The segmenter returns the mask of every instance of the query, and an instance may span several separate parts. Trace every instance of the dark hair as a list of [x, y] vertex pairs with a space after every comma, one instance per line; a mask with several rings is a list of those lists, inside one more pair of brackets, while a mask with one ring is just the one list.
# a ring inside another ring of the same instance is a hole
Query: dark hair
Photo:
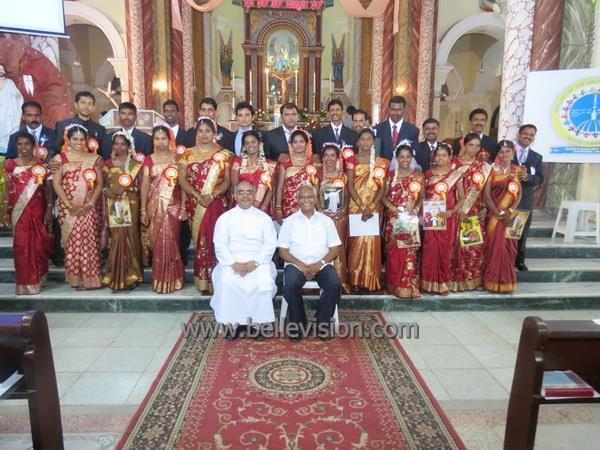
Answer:
[[357, 142], [360, 139], [363, 134], [370, 134], [374, 140], [376, 136], [375, 135], [374, 131], [370, 128], [364, 128], [358, 133]]
[[166, 106], [171, 105], [175, 106], [175, 107], [178, 113], [179, 111], [179, 106], [176, 101], [172, 99], [168, 99], [163, 103], [162, 108], [164, 110]]
[[217, 132], [217, 124], [210, 119], [204, 117], [199, 120], [198, 121], [195, 128], [196, 135], [201, 125], [206, 125], [210, 127], [214, 134], [218, 133]]
[[401, 96], [392, 96], [389, 101], [388, 103], [388, 107], [390, 107], [392, 103], [399, 103], [404, 105], [405, 107], [406, 105], [406, 101], [405, 97]]
[[413, 155], [413, 151], [411, 146], [406, 144], [402, 144], [397, 146], [394, 152], [394, 156], [397, 158], [400, 154], [402, 151], [407, 150], [410, 154], [412, 158]]
[[481, 146], [481, 142], [482, 144], [479, 134], [471, 132], [464, 136], [463, 143], [463, 145], [465, 145], [469, 142], [476, 139], [477, 140], [478, 140]]
[[249, 109], [250, 112], [253, 117], [255, 113], [253, 106], [248, 102], [244, 101], [240, 102], [235, 106], [235, 114], [237, 115], [241, 109]]
[[137, 107], [131, 102], [123, 102], [119, 104], [118, 110], [119, 112], [123, 110], [128, 109], [133, 110], [136, 115], [137, 113]]
[[430, 117], [425, 120], [422, 125], [423, 129], [426, 125], [431, 124], [435, 124], [439, 127], [440, 124], [438, 120], [434, 118]]
[[352, 116], [357, 109], [357, 108], [352, 105], [349, 105], [346, 109], [346, 113]]
[[496, 147], [496, 153], [498, 153], [500, 151], [501, 147], [505, 146], [509, 148], [514, 152], [515, 151], [515, 147], [513, 142], [509, 140], [505, 139], [504, 139], [500, 141], [499, 141]]
[[288, 110], [293, 109], [297, 111], [295, 112], [298, 112], [298, 108], [296, 104], [291, 102], [287, 102], [287, 103], [282, 104], [280, 108], [280, 115], [283, 115], [283, 111], [287, 109]]
[[88, 91], [79, 91], [75, 96], [75, 102], [77, 102], [83, 97], [87, 97], [92, 99], [94, 104], [95, 104], [96, 100], [95, 96], [90, 92]]
[[305, 131], [300, 129], [297, 129], [291, 133], [289, 143], [292, 143], [294, 140], [296, 136], [300, 135], [304, 139], [307, 144], [308, 142], [308, 136], [307, 136]]
[[324, 145], [322, 149], [321, 154], [324, 155], [325, 151], [329, 149], [333, 149], [335, 151], [336, 157], [339, 157], [340, 150], [338, 146], [334, 145]]
[[448, 153], [448, 157], [452, 155], [452, 149], [450, 145], [446, 143], [443, 142], [439, 144], [438, 145], [434, 151], [433, 154], [434, 158], [436, 156], [438, 151], [441, 149], [442, 149]]
[[260, 144], [261, 139], [260, 135], [258, 131], [253, 129], [252, 129], [245, 131], [242, 135], [242, 144], [244, 143], [246, 138], [250, 136], [252, 136], [256, 138], [259, 142]]
[[22, 138], [29, 140], [32, 146], [36, 145], [34, 136], [27, 132], [28, 131], [21, 130], [16, 133], [15, 134], [15, 142], [19, 142], [17, 141]]
[[217, 108], [217, 104], [215, 100], [211, 97], [204, 97], [200, 102], [199, 106], [201, 106], [203, 104], [209, 104], [215, 108], [216, 110]]
[[122, 134], [113, 134], [111, 138], [111, 142], [113, 145], [117, 138], [123, 138], [126, 143], [127, 147], [131, 147], [132, 145], [132, 143]]
[[486, 110], [482, 108], [477, 108], [473, 110], [472, 110], [469, 115], [469, 121], [471, 121], [473, 117], [477, 114], [482, 114], [486, 117], [486, 121], [488, 118], [488, 114]]
[[76, 132], [80, 132], [83, 133], [86, 139], [88, 135], [85, 129], [80, 125], [75, 124], [69, 128], [66, 135], [69, 140]]
[[158, 126], [154, 126], [152, 130], [152, 139], [154, 139], [156, 133], [160, 131], [165, 132], [170, 142], [171, 139], [170, 128], [164, 125], [156, 125]]
[[358, 114], [363, 114], [366, 121], [368, 118], [368, 114], [365, 110], [361, 109], [355, 109], [355, 110], [352, 115], [353, 120], [354, 118], [354, 116]]
[[41, 105], [38, 102], [30, 100], [24, 102], [21, 107], [22, 113], [25, 114], [25, 109], [29, 107], [36, 107], [42, 114], [42, 109]]
[[534, 129], [537, 134], [537, 127], [533, 124], [524, 124], [520, 126], [518, 131], [519, 135], [524, 129], [529, 128]]
[[344, 110], [343, 102], [339, 99], [338, 98], [334, 98], [328, 102], [327, 109], [328, 112], [332, 105], [339, 105], [342, 110]]

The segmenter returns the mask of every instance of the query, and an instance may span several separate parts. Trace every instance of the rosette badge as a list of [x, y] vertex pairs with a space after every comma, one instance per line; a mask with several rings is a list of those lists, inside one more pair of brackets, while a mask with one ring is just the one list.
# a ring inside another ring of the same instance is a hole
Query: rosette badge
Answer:
[[375, 166], [373, 170], [373, 175], [375, 182], [380, 183], [382, 182], [385, 177], [386, 172], [384, 168], [379, 166]]
[[99, 148], [99, 143], [97, 139], [93, 137], [89, 137], [87, 140], [87, 141], [86, 145], [90, 152], [91, 153], [97, 153], [97, 151]]
[[136, 153], [134, 157], [138, 162], [143, 162], [145, 158], [145, 155], [141, 153]]
[[343, 150], [342, 155], [343, 159], [345, 160], [351, 158], [353, 155], [354, 157], [354, 152], [352, 148], [347, 148]]
[[440, 182], [439, 182], [435, 185], [434, 190], [436, 193], [442, 197], [445, 197], [449, 189], [449, 187], [447, 183], [443, 181], [442, 181]]
[[47, 172], [47, 170], [43, 165], [39, 164], [36, 164], [31, 167], [31, 173], [35, 178], [38, 185], [41, 185], [43, 182]]
[[420, 193], [421, 189], [421, 183], [420, 183], [417, 181], [414, 180], [409, 183], [409, 192], [413, 193], [411, 194], [416, 194]]
[[118, 182], [121, 187], [126, 188], [130, 187], [132, 185], [133, 181], [132, 177], [128, 174], [124, 173], [125, 174], [121, 174], [118, 178]]
[[35, 158], [41, 161], [45, 161], [47, 159], [48, 155], [48, 150], [46, 147], [42, 146], [36, 146], [33, 153]]
[[186, 147], [183, 145], [178, 145], [176, 148], [176, 154], [181, 156], [185, 154], [186, 150]]
[[343, 188], [344, 186], [344, 182], [341, 178], [337, 177], [331, 181], [331, 185], [337, 188]]
[[511, 181], [508, 185], [508, 192], [514, 196], [517, 196], [519, 192], [520, 188], [519, 185], [520, 184], [515, 181]]
[[271, 177], [269, 173], [267, 172], [262, 172], [260, 176], [260, 182], [264, 185], [268, 186], [270, 190], [271, 186]]
[[483, 184], [484, 180], [484, 175], [480, 172], [475, 172], [472, 177], [473, 182], [480, 186]]
[[175, 167], [169, 166], [164, 171], [164, 175], [165, 177], [168, 181], [170, 186], [174, 186], [176, 181], [177, 181], [178, 173], [177, 169]]
[[89, 188], [92, 189], [97, 178], [97, 175], [94, 169], [90, 168], [83, 170], [83, 176], [84, 180], [88, 183]]
[[215, 162], [219, 163], [221, 169], [225, 168], [224, 167], [224, 163], [225, 157], [223, 153], [219, 152], [217, 152], [212, 156], [212, 160]]
[[310, 163], [305, 166], [305, 172], [310, 176], [312, 184], [316, 184], [316, 176], [318, 171], [316, 167], [312, 164]]

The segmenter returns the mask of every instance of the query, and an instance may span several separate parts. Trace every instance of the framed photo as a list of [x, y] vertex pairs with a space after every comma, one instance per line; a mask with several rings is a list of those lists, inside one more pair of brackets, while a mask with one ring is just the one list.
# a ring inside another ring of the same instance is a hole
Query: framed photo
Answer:
[[397, 217], [393, 224], [392, 233], [392, 237], [396, 242], [398, 248], [407, 248], [420, 247], [421, 243], [419, 229], [419, 220], [418, 216], [405, 213], [401, 213]]
[[129, 199], [125, 197], [115, 200], [108, 201], [108, 220], [110, 228], [126, 227], [132, 225], [132, 218]]
[[482, 245], [484, 243], [483, 239], [483, 235], [480, 224], [478, 216], [468, 216], [463, 219], [460, 223], [459, 232], [459, 242], [462, 247], [466, 247]]
[[446, 212], [446, 204], [445, 200], [425, 200], [423, 203], [423, 230], [446, 230], [446, 218], [441, 216], [440, 213]]
[[336, 213], [342, 210], [344, 205], [343, 191], [343, 187], [339, 187], [329, 185], [322, 187], [323, 205], [324, 210]]
[[517, 210], [511, 220], [505, 231], [505, 238], [510, 239], [514, 239], [516, 240], [521, 239], [525, 225], [528, 219], [530, 212]]

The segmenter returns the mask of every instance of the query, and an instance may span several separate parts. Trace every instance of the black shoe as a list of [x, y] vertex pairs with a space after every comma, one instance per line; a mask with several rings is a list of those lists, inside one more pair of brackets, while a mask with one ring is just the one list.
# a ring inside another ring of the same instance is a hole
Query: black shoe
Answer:
[[65, 263], [64, 258], [62, 257], [56, 257], [52, 259], [51, 260], [55, 267], [63, 267]]
[[301, 339], [301, 335], [299, 334], [295, 334], [297, 335], [289, 335], [288, 338], [291, 342], [299, 342]]
[[520, 271], [527, 271], [529, 270], [525, 263], [520, 263], [516, 265], [517, 270]]
[[321, 341], [326, 342], [331, 341], [333, 338], [333, 336], [329, 334], [319, 334], [318, 337]]
[[257, 329], [257, 334], [254, 336], [253, 337], [254, 340], [259, 341], [264, 341], [266, 338], [263, 333], [262, 333], [260, 329], [258, 331]]
[[229, 328], [225, 334], [224, 338], [229, 341], [232, 341], [236, 339], [240, 336], [241, 331], [242, 331], [240, 327], [239, 326], [233, 331], [232, 332]]

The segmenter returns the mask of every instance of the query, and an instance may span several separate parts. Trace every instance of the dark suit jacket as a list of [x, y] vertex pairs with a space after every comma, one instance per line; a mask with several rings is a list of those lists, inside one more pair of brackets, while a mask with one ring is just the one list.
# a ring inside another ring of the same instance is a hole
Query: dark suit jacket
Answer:
[[[533, 201], [534, 187], [541, 184], [544, 180], [542, 168], [542, 162], [543, 158], [542, 155], [529, 148], [527, 158], [525, 162], [522, 165], [527, 168], [528, 178], [521, 182], [522, 196], [518, 208], [522, 210], [533, 210]], [[513, 159], [513, 164], [519, 165], [516, 153]]]
[[180, 126], [178, 130], [177, 134], [175, 138], [177, 146], [182, 145], [186, 147], [187, 148], [193, 147], [195, 143], [195, 139], [192, 139], [192, 135], [187, 131], [182, 128], [182, 126]]
[[[153, 149], [152, 140], [151, 136], [146, 133], [134, 128], [131, 133], [134, 140], [135, 148], [136, 153], [142, 153], [145, 155], [149, 155], [153, 153]], [[102, 146], [102, 156], [105, 161], [111, 157], [112, 149], [112, 139], [114, 132], [106, 135], [105, 139]]]
[[85, 121], [76, 116], [57, 122], [56, 127], [56, 141], [59, 149], [62, 148], [63, 142], [64, 131], [67, 126], [75, 123], [84, 126], [88, 131], [88, 136], [94, 137], [100, 145], [103, 145], [106, 133], [105, 127], [92, 120]]
[[266, 158], [272, 160], [277, 161], [280, 154], [284, 153], [289, 154], [289, 145], [286, 139], [285, 131], [283, 129], [283, 125], [273, 129], [264, 134], [263, 137]]
[[[238, 130], [234, 132], [229, 132], [228, 143], [227, 147], [222, 144], [224, 146], [223, 147], [228, 149], [233, 153], [237, 155], [235, 151], [235, 144], [236, 138], [238, 134], [242, 130]], [[261, 134], [260, 130], [254, 127], [251, 129]]]
[[[493, 161], [495, 159], [497, 142], [496, 140], [489, 136], [484, 134], [482, 137], [482, 148], [488, 151], [491, 155], [491, 160]], [[460, 151], [461, 145], [461, 139], [464, 137], [462, 136], [455, 139], [453, 146], [453, 154], [458, 155]]]
[[[313, 135], [313, 152], [316, 154], [321, 155], [323, 145], [328, 142], [336, 142], [334, 131], [332, 126], [330, 124], [317, 130]], [[348, 146], [354, 146], [358, 138], [358, 134], [352, 129], [342, 125], [340, 132], [340, 136], [337, 142], [338, 144]]]
[[414, 157], [418, 164], [421, 168], [423, 173], [424, 173], [429, 169], [433, 162], [432, 159], [432, 152], [428, 142], [425, 140], [418, 144], [417, 148], [414, 153]]
[[[57, 153], [57, 147], [55, 137], [55, 130], [45, 126], [46, 125], [42, 125], [42, 129], [39, 135], [39, 145], [46, 147], [48, 150], [49, 158]], [[7, 148], [6, 159], [13, 159], [18, 157], [16, 142], [16, 133], [23, 131], [27, 131], [27, 127], [22, 127], [19, 131], [14, 133], [10, 135], [8, 144]]]
[[[378, 124], [375, 128], [377, 136], [381, 139], [382, 145], [382, 149], [381, 156], [389, 160], [392, 160], [394, 156], [394, 152], [395, 148], [392, 141], [392, 131], [388, 118], [385, 121]], [[413, 148], [413, 152], [415, 152], [418, 145], [419, 129], [414, 125], [404, 120], [403, 121], [399, 131], [399, 135], [397, 143], [399, 143], [404, 140], [409, 140]]]

